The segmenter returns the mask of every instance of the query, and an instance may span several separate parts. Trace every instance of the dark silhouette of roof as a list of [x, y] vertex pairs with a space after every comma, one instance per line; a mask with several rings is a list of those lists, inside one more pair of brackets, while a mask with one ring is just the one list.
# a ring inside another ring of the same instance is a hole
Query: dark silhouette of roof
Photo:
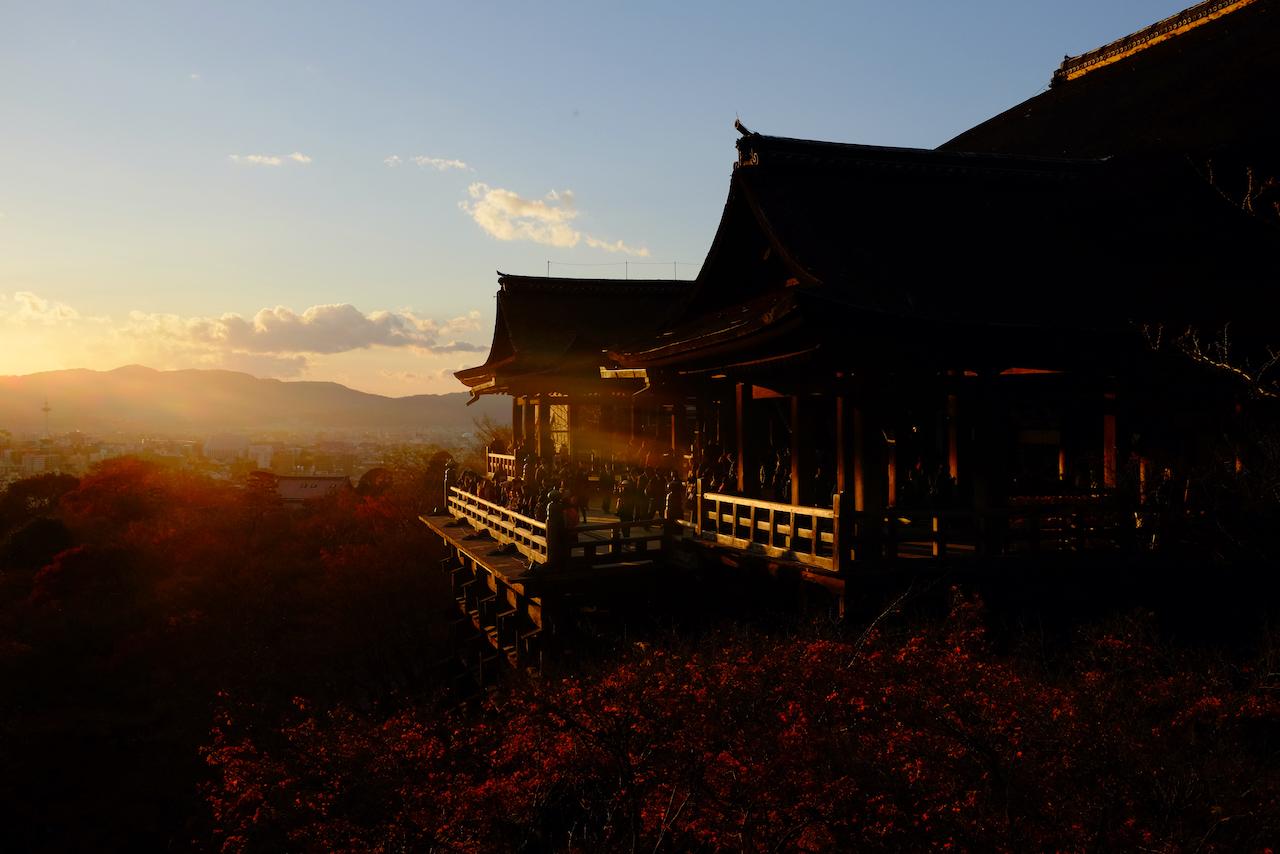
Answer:
[[722, 353], [754, 348], [761, 357], [819, 339], [834, 315], [853, 328], [855, 315], [878, 318], [872, 327], [889, 328], [891, 318], [912, 322], [905, 333], [922, 342], [936, 326], [1130, 330], [1136, 322], [1247, 322], [1266, 303], [1280, 275], [1280, 232], [1226, 200], [1186, 158], [1157, 156], [1079, 159], [890, 148], [808, 141], [749, 134], [738, 140], [739, 155], [720, 228], [682, 316], [658, 338], [649, 337], [642, 347], [611, 350], [623, 365], [683, 364], [699, 353]]
[[596, 294], [574, 315], [551, 280], [526, 279], [499, 294], [499, 326], [487, 366], [457, 375], [475, 386], [498, 365], [536, 371], [567, 364], [565, 354], [607, 352], [625, 367], [666, 366], [693, 373], [731, 366], [796, 364], [835, 353], [844, 366], [851, 356], [909, 358], [918, 350], [965, 347], [968, 354], [1080, 350], [1133, 339], [1136, 328], [1147, 324], [1233, 330], [1237, 337], [1271, 341], [1271, 307], [1280, 277], [1280, 229], [1242, 204], [1242, 193], [1275, 172], [1251, 172], [1280, 161], [1280, 112], [1273, 107], [1280, 82], [1280, 0], [1209, 0], [1145, 30], [1063, 63], [1051, 90], [970, 130], [936, 150], [877, 147], [765, 136], [736, 123], [738, 154], [720, 226], [693, 287], [664, 295], [650, 311], [625, 309], [611, 296]]
[[1078, 157], [1101, 157], [1139, 152], [1170, 152], [1208, 154], [1249, 149], [1271, 152], [1280, 138], [1280, 112], [1274, 108], [1280, 85], [1280, 3], [1275, 0], [1210, 0], [1131, 36], [1064, 62], [1051, 89], [982, 123], [945, 143], [941, 149]]
[[481, 365], [456, 372], [455, 376], [472, 389], [495, 380], [534, 374], [575, 373], [598, 379], [597, 368], [602, 350], [626, 346], [652, 336], [681, 304], [691, 284], [686, 281], [555, 278], [507, 275], [500, 272], [494, 335], [488, 359]]

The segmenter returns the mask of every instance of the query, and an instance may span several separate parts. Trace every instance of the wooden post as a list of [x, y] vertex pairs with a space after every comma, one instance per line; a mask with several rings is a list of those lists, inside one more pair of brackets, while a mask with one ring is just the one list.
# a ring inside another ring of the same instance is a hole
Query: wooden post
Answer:
[[512, 416], [511, 420], [513, 447], [509, 452], [514, 452], [514, 444], [522, 440], [523, 436], [522, 407], [519, 398], [512, 396]]
[[975, 408], [975, 422], [976, 444], [972, 473], [974, 510], [978, 517], [981, 545], [985, 554], [998, 554], [1002, 550], [1003, 522], [996, 513], [1003, 508], [1006, 469], [1005, 460], [1007, 453], [1004, 417], [995, 385], [997, 376], [989, 369], [979, 371]]
[[886, 441], [886, 460], [885, 467], [887, 482], [886, 506], [891, 508], [897, 506], [897, 473], [898, 459], [896, 443], [897, 439], [897, 432], [895, 431], [894, 436]]
[[837, 574], [846, 575], [853, 571], [852, 551], [856, 517], [851, 502], [843, 492], [837, 492], [832, 496], [833, 522], [833, 536], [832, 551], [833, 569]]
[[845, 488], [840, 491], [847, 497], [852, 493], [854, 511], [858, 514], [855, 557], [860, 560], [877, 559], [883, 556], [883, 530], [885, 505], [887, 497], [886, 468], [884, 441], [878, 418], [879, 399], [865, 385], [858, 390], [855, 404], [846, 408], [849, 442], [847, 472]]
[[705, 521], [704, 496], [704, 486], [702, 478], [697, 478], [695, 486], [696, 493], [694, 499], [696, 516], [695, 521], [695, 530], [698, 537], [702, 537]]
[[566, 405], [566, 423], [568, 435], [566, 453], [569, 460], [572, 461], [575, 459], [575, 452], [578, 446], [577, 437], [575, 436], [578, 426], [577, 422], [580, 418], [579, 405], [571, 403]]
[[[959, 459], [959, 410], [958, 393], [953, 389], [947, 396], [947, 436], [948, 474], [952, 482], [953, 486], [958, 485], [960, 472]], [[957, 372], [951, 372], [953, 376]]]
[[751, 415], [753, 390], [751, 383], [737, 383], [735, 387], [735, 436], [736, 440], [737, 488], [740, 495], [747, 496], [755, 493], [754, 475], [755, 463], [748, 423]]
[[1103, 487], [1109, 489], [1115, 489], [1117, 484], [1117, 436], [1116, 413], [1116, 392], [1107, 390], [1104, 394], [1103, 410]]
[[790, 414], [791, 422], [790, 451], [791, 467], [790, 480], [791, 486], [790, 503], [799, 506], [808, 503], [816, 504], [821, 503], [821, 496], [809, 495], [810, 489], [805, 479], [812, 470], [813, 444], [808, 422], [810, 404], [799, 395], [791, 395], [790, 400]]
[[554, 453], [551, 438], [551, 405], [544, 397], [540, 397], [535, 408], [537, 439], [536, 443], [537, 455], [544, 460], [550, 459]]
[[847, 500], [852, 500], [853, 476], [853, 412], [855, 405], [851, 397], [846, 393], [841, 393], [835, 398], [836, 440], [836, 492], [847, 496]]

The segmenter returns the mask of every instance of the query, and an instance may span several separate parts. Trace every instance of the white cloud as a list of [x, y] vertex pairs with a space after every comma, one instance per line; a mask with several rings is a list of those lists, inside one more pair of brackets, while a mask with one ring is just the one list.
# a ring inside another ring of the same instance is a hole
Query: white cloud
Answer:
[[262, 166], [277, 167], [283, 165], [287, 160], [304, 165], [312, 163], [312, 157], [300, 152], [296, 151], [290, 154], [282, 156], [276, 155], [254, 154], [245, 155], [233, 154], [228, 157], [234, 163], [255, 166]]
[[410, 158], [412, 162], [422, 168], [431, 167], [438, 171], [445, 171], [451, 169], [474, 171], [466, 162], [456, 159], [450, 159], [431, 157], [424, 155], [418, 155]]
[[609, 241], [578, 231], [572, 224], [579, 216], [574, 193], [570, 190], [551, 190], [542, 199], [527, 199], [510, 190], [492, 187], [482, 182], [475, 182], [469, 186], [468, 193], [472, 201], [459, 201], [459, 208], [466, 213], [489, 235], [504, 241], [525, 240], [539, 244], [570, 249], [582, 242], [591, 248], [638, 257], [650, 257], [649, 248], [630, 245], [621, 240]]
[[188, 75], [190, 80], [197, 82], [202, 81], [202, 75], [196, 72], [193, 72]]
[[160, 338], [233, 352], [256, 354], [332, 354], [373, 347], [408, 348], [421, 352], [480, 351], [480, 345], [454, 340], [452, 335], [466, 328], [467, 319], [459, 318], [442, 323], [418, 316], [410, 310], [362, 312], [351, 304], [315, 305], [300, 313], [283, 306], [262, 309], [251, 318], [229, 313], [216, 318], [202, 317], [182, 318], [174, 315], [133, 313], [123, 331], [128, 334]]
[[561, 247], [573, 247], [581, 241], [581, 234], [570, 224], [578, 216], [572, 191], [551, 191], [542, 199], [526, 199], [511, 191], [478, 182], [471, 184], [467, 190], [473, 202], [462, 201], [459, 205], [485, 232], [502, 241], [526, 240], [540, 244]]
[[0, 296], [0, 328], [15, 334], [55, 333], [66, 341], [81, 339], [78, 346], [92, 345], [127, 354], [129, 359], [163, 367], [186, 366], [240, 366], [261, 373], [269, 366], [272, 375], [296, 375], [305, 370], [311, 356], [339, 354], [375, 348], [408, 350], [418, 355], [482, 352], [486, 347], [458, 338], [479, 329], [480, 311], [442, 321], [421, 316], [408, 309], [363, 312], [349, 304], [315, 305], [299, 313], [283, 306], [262, 309], [249, 319], [234, 313], [213, 317], [132, 311], [121, 321], [83, 315], [71, 306], [24, 291]]
[[0, 296], [0, 374], [17, 374], [66, 368], [143, 364], [159, 369], [214, 368], [243, 371], [259, 376], [342, 378], [349, 371], [353, 386], [397, 395], [407, 390], [402, 381], [377, 371], [414, 371], [423, 385], [416, 390], [453, 391], [455, 383], [450, 376], [435, 377], [435, 368], [462, 358], [471, 364], [488, 348], [465, 340], [480, 327], [480, 311], [444, 320], [430, 319], [408, 309], [363, 312], [347, 304], [314, 306], [298, 313], [286, 307], [265, 308], [248, 318], [233, 314], [214, 317], [137, 311], [115, 318], [86, 315], [67, 304], [24, 291]]
[[398, 155], [391, 155], [383, 159], [384, 164], [393, 168], [400, 166], [403, 161]]
[[231, 154], [228, 158], [233, 162], [239, 164], [245, 164], [259, 166], [281, 166], [283, 159], [277, 156], [254, 154], [246, 155]]
[[649, 257], [650, 251], [645, 247], [634, 247], [627, 245], [620, 239], [613, 242], [608, 242], [588, 234], [583, 236], [585, 244], [592, 248], [600, 249], [612, 253], [619, 253], [631, 256], [642, 257]]
[[0, 295], [0, 319], [10, 325], [23, 326], [36, 325], [49, 326], [72, 323], [81, 319], [79, 312], [65, 303], [49, 301], [30, 292], [22, 291], [13, 294], [12, 300], [13, 308], [8, 307], [9, 299], [4, 295]]

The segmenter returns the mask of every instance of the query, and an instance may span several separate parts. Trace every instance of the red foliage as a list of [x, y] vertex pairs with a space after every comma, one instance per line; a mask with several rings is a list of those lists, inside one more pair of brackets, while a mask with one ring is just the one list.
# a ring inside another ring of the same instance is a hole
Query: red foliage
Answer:
[[238, 850], [268, 841], [288, 847], [385, 849], [430, 844], [471, 851], [518, 849], [843, 850], [1245, 849], [1261, 845], [1277, 831], [1280, 785], [1269, 766], [1280, 732], [1280, 703], [1259, 682], [1158, 654], [1139, 623], [1082, 641], [1079, 661], [1058, 678], [999, 657], [988, 648], [976, 605], [961, 600], [948, 621], [910, 636], [850, 641], [718, 634], [697, 645], [644, 648], [599, 673], [553, 681], [531, 679], [496, 692], [481, 712], [439, 717], [409, 711], [381, 722], [342, 711], [320, 716], [301, 709], [298, 722], [276, 733], [252, 733], [228, 718], [216, 729], [206, 757], [219, 776], [207, 794], [225, 850]]

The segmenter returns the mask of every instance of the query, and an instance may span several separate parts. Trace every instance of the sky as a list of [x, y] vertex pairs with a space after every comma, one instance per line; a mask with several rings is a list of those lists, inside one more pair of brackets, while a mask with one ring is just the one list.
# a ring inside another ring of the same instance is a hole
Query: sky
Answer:
[[494, 2], [70, 2], [0, 0], [0, 376], [79, 367], [225, 368], [285, 379], [331, 380], [390, 396], [462, 390], [450, 372], [484, 360], [492, 334], [496, 270], [572, 276], [694, 277], [718, 225], [734, 157], [734, 118], [764, 134], [882, 145], [931, 147], [1044, 90], [1058, 62], [1175, 13], [1189, 0], [898, 2]]

